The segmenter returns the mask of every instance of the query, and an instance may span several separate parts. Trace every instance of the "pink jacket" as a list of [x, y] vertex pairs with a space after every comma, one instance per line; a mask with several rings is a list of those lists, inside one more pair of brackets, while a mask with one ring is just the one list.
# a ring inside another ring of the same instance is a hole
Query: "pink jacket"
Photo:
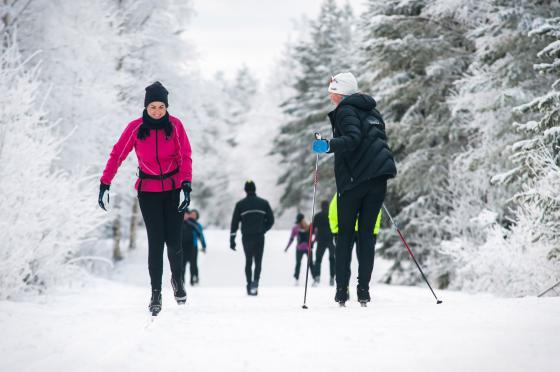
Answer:
[[[169, 173], [178, 168], [178, 173], [164, 180], [143, 179], [141, 191], [150, 192], [161, 192], [180, 188], [183, 181], [192, 181], [192, 171], [191, 146], [182, 123], [179, 119], [170, 115], [169, 117], [173, 128], [173, 133], [167, 140], [163, 129], [151, 130], [149, 136], [141, 141], [136, 137], [142, 122], [142, 118], [137, 119], [130, 122], [113, 148], [100, 181], [104, 184], [110, 185], [119, 167], [134, 147], [137, 156], [139, 167], [143, 172], [152, 175], [159, 175]], [[135, 188], [138, 189], [140, 178], [135, 182]]]

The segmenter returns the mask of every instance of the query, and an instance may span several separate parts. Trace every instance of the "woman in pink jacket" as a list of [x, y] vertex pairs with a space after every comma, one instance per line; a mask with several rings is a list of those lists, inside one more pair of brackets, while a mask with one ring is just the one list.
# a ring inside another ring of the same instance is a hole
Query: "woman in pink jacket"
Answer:
[[[161, 296], [164, 242], [167, 246], [167, 253], [172, 275], [171, 281], [177, 303], [184, 304], [187, 296], [184, 287], [182, 271], [184, 267], [181, 244], [181, 226], [184, 214], [190, 202], [192, 171], [191, 147], [183, 125], [179, 119], [170, 115], [167, 110], [168, 104], [168, 92], [160, 82], [156, 82], [146, 88], [143, 116], [129, 123], [113, 148], [100, 181], [99, 204], [105, 211], [104, 197], [119, 167], [133, 148], [138, 158], [138, 179], [135, 184], [138, 194], [139, 203], [147, 231], [149, 247], [148, 263], [152, 292], [149, 308], [153, 315], [157, 315], [161, 309], [162, 300]], [[184, 200], [180, 204], [180, 193], [182, 189]]]
[[304, 255], [308, 255], [309, 262], [310, 268], [313, 276], [314, 270], [312, 259], [312, 254], [310, 257], [308, 254], [309, 250], [309, 225], [306, 221], [303, 214], [298, 213], [296, 217], [296, 223], [293, 227], [291, 233], [289, 241], [285, 249], [286, 253], [293, 241], [297, 238], [296, 253], [296, 264], [295, 268], [294, 277], [296, 281], [296, 286], [299, 282], [299, 278], [301, 266], [301, 262]]

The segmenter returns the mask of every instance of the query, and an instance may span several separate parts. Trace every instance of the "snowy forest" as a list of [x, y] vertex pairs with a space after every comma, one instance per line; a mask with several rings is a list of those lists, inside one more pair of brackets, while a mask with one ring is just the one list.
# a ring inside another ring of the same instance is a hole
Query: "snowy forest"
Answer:
[[[275, 228], [288, 229], [296, 212], [311, 213], [312, 183], [315, 157], [311, 151], [312, 133], [319, 130], [326, 139], [333, 135], [326, 115], [332, 109], [327, 92], [328, 79], [340, 71], [352, 71], [358, 78], [360, 90], [374, 97], [386, 122], [389, 143], [397, 162], [398, 176], [389, 182], [385, 204], [400, 225], [423, 268], [436, 287], [514, 297], [534, 295], [560, 279], [560, 2], [551, 0], [366, 0], [363, 13], [334, 0], [324, 0], [318, 16], [303, 21], [280, 48], [283, 52], [267, 79], [258, 79], [250, 69], [241, 65], [233, 78], [219, 73], [209, 79], [198, 71], [196, 46], [189, 37], [189, 27], [196, 10], [190, 0], [110, 0], [88, 1], [4, 0], [0, 6], [1, 58], [0, 151], [0, 299], [9, 299], [22, 293], [40, 293], [83, 272], [121, 261], [145, 234], [133, 185], [136, 175], [136, 158], [130, 154], [111, 187], [110, 214], [99, 209], [96, 202], [99, 179], [112, 146], [128, 122], [141, 116], [144, 87], [158, 79], [169, 88], [169, 113], [181, 117], [193, 148], [193, 206], [201, 210], [206, 227], [228, 229], [234, 203], [243, 196], [243, 181], [254, 179], [259, 194], [268, 198], [279, 221]], [[385, 215], [376, 253], [392, 263], [382, 279], [385, 284], [416, 284], [422, 281]], [[330, 200], [335, 192], [332, 155], [321, 155], [318, 200]], [[100, 247], [99, 241], [110, 242], [110, 255]]]

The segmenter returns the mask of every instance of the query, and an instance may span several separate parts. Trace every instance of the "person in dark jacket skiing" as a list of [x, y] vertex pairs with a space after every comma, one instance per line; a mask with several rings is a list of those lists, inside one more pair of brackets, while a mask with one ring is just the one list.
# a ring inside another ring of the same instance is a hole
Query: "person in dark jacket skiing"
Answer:
[[313, 142], [313, 150], [317, 153], [325, 152], [334, 153], [335, 159], [334, 170], [338, 196], [338, 211], [339, 231], [335, 250], [336, 260], [336, 282], [337, 286], [335, 301], [343, 305], [348, 300], [349, 268], [354, 236], [354, 229], [357, 218], [359, 227], [357, 240], [359, 261], [357, 295], [358, 299], [363, 306], [370, 301], [369, 284], [373, 268], [374, 254], [373, 233], [376, 220], [386, 194], [387, 180], [396, 176], [396, 168], [392, 153], [388, 145], [383, 118], [377, 109], [375, 100], [370, 96], [359, 92], [357, 81], [351, 72], [345, 72], [332, 77], [328, 90], [331, 102], [336, 108], [328, 114], [332, 128], [333, 136], [331, 140], [320, 139]]
[[[287, 252], [292, 242], [297, 238], [296, 253], [296, 262], [294, 274], [294, 277], [296, 281], [296, 286], [299, 282], [299, 278], [301, 266], [301, 262], [304, 255], [308, 255], [309, 249], [309, 224], [305, 220], [303, 213], [298, 213], [296, 217], [296, 223], [293, 227], [291, 233], [288, 243], [284, 251]], [[309, 265], [312, 274], [314, 277], [313, 259], [312, 261], [312, 255], [307, 257], [310, 260]]]
[[335, 249], [333, 239], [333, 235], [330, 228], [329, 219], [329, 202], [325, 200], [321, 202], [321, 211], [315, 215], [313, 220], [314, 238], [317, 244], [316, 254], [314, 264], [315, 273], [314, 274], [314, 284], [316, 285], [320, 284], [321, 266], [323, 255], [327, 249], [329, 253], [329, 261], [330, 285], [334, 287], [335, 269]]
[[187, 264], [190, 264], [190, 284], [193, 286], [199, 284], [198, 255], [198, 241], [201, 241], [203, 254], [206, 252], [206, 242], [204, 237], [202, 225], [198, 222], [199, 216], [198, 210], [194, 209], [185, 214], [184, 220], [182, 226], [182, 242], [184, 267], [183, 272], [183, 280], [186, 273], [186, 268]]
[[[257, 295], [260, 277], [265, 238], [265, 233], [270, 230], [274, 223], [274, 216], [268, 201], [256, 196], [256, 184], [252, 181], [246, 181], [244, 188], [247, 196], [243, 199], [236, 203], [231, 222], [230, 248], [235, 251], [237, 246], [235, 241], [239, 224], [241, 224], [242, 241], [246, 260], [245, 267], [246, 283], [247, 295]], [[255, 266], [254, 271], [254, 275], [252, 269], [253, 261]]]
[[[162, 299], [161, 297], [164, 243], [167, 245], [167, 253], [172, 275], [171, 280], [175, 298], [178, 304], [184, 304], [187, 297], [182, 279], [183, 263], [181, 243], [181, 221], [190, 201], [192, 174], [191, 146], [181, 120], [168, 114], [168, 91], [159, 81], [145, 88], [144, 110], [142, 117], [130, 122], [113, 148], [100, 181], [100, 189], [98, 199], [99, 206], [105, 210], [105, 193], [109, 203], [108, 193], [110, 185], [120, 166], [132, 149], [136, 152], [139, 164], [138, 172], [139, 176], [135, 184], [138, 194], [138, 200], [147, 231], [149, 247], [148, 263], [152, 292], [149, 308], [153, 315], [157, 315], [161, 309]], [[181, 190], [185, 199], [180, 202]]]

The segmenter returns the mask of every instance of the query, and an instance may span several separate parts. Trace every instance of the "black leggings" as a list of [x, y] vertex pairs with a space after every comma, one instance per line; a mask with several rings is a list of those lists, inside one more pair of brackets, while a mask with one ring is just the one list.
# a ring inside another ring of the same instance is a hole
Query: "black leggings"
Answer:
[[[308, 256], [308, 251], [306, 250], [297, 250], [296, 248], [296, 264], [295, 268], [294, 277], [297, 280], [299, 280], [300, 273], [301, 267], [301, 262], [304, 255]], [[310, 265], [310, 270], [313, 277], [315, 277], [314, 272], [314, 268], [312, 256], [308, 258], [312, 261], [308, 264]]]
[[318, 242], [317, 245], [316, 255], [316, 259], [314, 263], [315, 272], [315, 276], [318, 277], [321, 275], [321, 266], [324, 253], [328, 248], [329, 254], [329, 269], [330, 277], [334, 279], [335, 273], [335, 248], [332, 240], [325, 242]]
[[338, 288], [345, 288], [349, 286], [351, 257], [355, 234], [355, 223], [358, 218], [359, 229], [357, 237], [358, 275], [358, 286], [368, 290], [374, 263], [374, 237], [373, 232], [375, 223], [385, 197], [387, 184], [386, 179], [374, 179], [363, 183], [350, 190], [338, 195], [338, 215], [339, 229], [336, 246], [336, 280]]
[[148, 261], [148, 265], [152, 289], [161, 289], [162, 284], [164, 243], [167, 245], [167, 253], [172, 275], [177, 278], [181, 278], [183, 267], [183, 257], [181, 243], [181, 226], [183, 218], [183, 214], [178, 213], [177, 209], [179, 204], [180, 190], [173, 190], [162, 192], [140, 192], [138, 196], [140, 207], [147, 231], [149, 248]]
[[[253, 281], [258, 282], [260, 279], [261, 267], [263, 255], [264, 247], [264, 235], [243, 235], [242, 240], [246, 260], [245, 267], [245, 272], [247, 283], [248, 285]], [[255, 265], [254, 272], [254, 277], [252, 274], [252, 268], [253, 260]]]
[[193, 278], [199, 276], [197, 261], [198, 255], [198, 250], [192, 242], [186, 242], [184, 239], [182, 244], [183, 256], [183, 278], [186, 273], [186, 267], [190, 262], [190, 279], [192, 285], [193, 283]]

